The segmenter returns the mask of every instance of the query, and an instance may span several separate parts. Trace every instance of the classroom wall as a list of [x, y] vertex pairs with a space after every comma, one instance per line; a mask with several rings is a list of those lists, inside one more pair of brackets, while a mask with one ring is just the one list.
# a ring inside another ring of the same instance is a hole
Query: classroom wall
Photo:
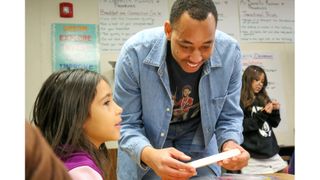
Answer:
[[[55, 0], [26, 0], [26, 9], [25, 13], [26, 19], [26, 56], [25, 99], [25, 117], [30, 120], [33, 103], [40, 88], [45, 79], [52, 73], [51, 42], [51, 23], [71, 23], [94, 24], [99, 24], [98, 9], [98, 0], [94, 0], [90, 1], [86, 0], [68, 1], [73, 3], [74, 17], [72, 18], [59, 18], [59, 3], [63, 1]], [[284, 98], [286, 102], [286, 119], [285, 123], [281, 124], [279, 130], [275, 130], [280, 145], [294, 145], [294, 43], [240, 43], [242, 51], [247, 52], [255, 51], [268, 52], [270, 51], [279, 53], [279, 60], [282, 67], [285, 67], [281, 73], [285, 78], [283, 86], [286, 90], [285, 97]], [[113, 80], [113, 71], [111, 65], [107, 62], [117, 59], [118, 53], [101, 53], [100, 56], [101, 67], [100, 72], [109, 78], [111, 84]], [[108, 148], [113, 148], [117, 147], [116, 142], [108, 143]], [[174, 0], [168, 0], [168, 5], [171, 6]]]
[[[80, 0], [73, 2], [74, 16], [73, 18], [59, 18], [59, 3], [63, 1], [55, 0], [26, 0], [26, 64], [26, 112], [26, 117], [30, 117], [33, 102], [40, 88], [42, 83], [52, 72], [51, 43], [51, 23], [83, 23], [98, 24], [98, 1], [92, 1]], [[107, 73], [109, 66], [103, 63], [106, 62], [102, 60], [101, 63], [102, 69], [102, 73]]]

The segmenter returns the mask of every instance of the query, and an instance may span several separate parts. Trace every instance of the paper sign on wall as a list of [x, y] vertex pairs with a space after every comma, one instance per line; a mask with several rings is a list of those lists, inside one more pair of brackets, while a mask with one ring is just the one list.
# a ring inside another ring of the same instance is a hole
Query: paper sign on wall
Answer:
[[69, 69], [82, 68], [87, 69], [98, 72], [100, 71], [99, 48], [97, 25], [91, 24], [68, 24], [56, 23], [52, 25], [52, 43], [53, 53], [52, 51], [53, 59], [53, 71], [64, 69]]

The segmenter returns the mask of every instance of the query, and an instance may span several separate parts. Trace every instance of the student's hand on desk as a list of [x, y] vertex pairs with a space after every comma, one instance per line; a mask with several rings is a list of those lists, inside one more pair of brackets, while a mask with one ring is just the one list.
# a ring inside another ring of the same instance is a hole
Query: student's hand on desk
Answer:
[[231, 140], [224, 143], [222, 148], [222, 152], [227, 151], [233, 149], [239, 149], [241, 153], [241, 154], [238, 155], [231, 158], [226, 159], [218, 162], [218, 165], [228, 170], [239, 170], [246, 166], [247, 166], [250, 156], [248, 152], [239, 145], [233, 141]]
[[142, 150], [141, 159], [142, 161], [155, 171], [156, 174], [162, 178], [162, 180], [186, 180], [195, 175], [196, 173], [196, 169], [186, 163], [182, 162], [183, 161], [187, 161], [191, 159], [190, 157], [179, 151], [174, 148], [156, 149], [155, 149], [151, 147], [146, 147]]

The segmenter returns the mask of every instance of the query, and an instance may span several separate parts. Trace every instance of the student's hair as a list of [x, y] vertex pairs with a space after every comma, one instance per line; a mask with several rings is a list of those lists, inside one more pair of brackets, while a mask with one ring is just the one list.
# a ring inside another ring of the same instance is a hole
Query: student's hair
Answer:
[[173, 26], [178, 22], [182, 14], [186, 11], [187, 11], [191, 18], [201, 21], [206, 19], [211, 12], [214, 17], [217, 25], [218, 19], [218, 15], [215, 4], [212, 0], [176, 0], [173, 4], [171, 9], [170, 16], [170, 24]]
[[108, 158], [106, 145], [103, 142], [98, 149], [92, 144], [84, 133], [83, 126], [90, 112], [89, 112], [91, 104], [96, 94], [96, 88], [99, 82], [102, 80], [109, 84], [106, 78], [95, 72], [83, 69], [75, 69], [73, 70], [64, 70], [55, 72], [49, 76], [42, 86], [34, 104], [33, 114], [33, 118], [32, 120], [39, 128], [57, 155], [63, 159], [75, 151], [84, 151], [90, 154], [98, 166], [104, 172], [103, 176], [105, 176], [107, 170], [106, 166]]
[[[270, 103], [270, 99], [266, 91], [266, 86], [267, 88], [268, 82], [267, 77], [265, 71], [261, 67], [254, 65], [249, 65], [245, 70], [242, 77], [242, 81], [241, 96], [240, 100], [245, 109], [252, 107], [252, 105], [256, 98], [257, 101], [263, 105], [266, 105], [269, 101]], [[264, 78], [265, 78], [262, 89], [256, 94], [254, 92], [252, 88], [252, 83], [254, 80], [258, 80], [261, 74], [264, 74]]]

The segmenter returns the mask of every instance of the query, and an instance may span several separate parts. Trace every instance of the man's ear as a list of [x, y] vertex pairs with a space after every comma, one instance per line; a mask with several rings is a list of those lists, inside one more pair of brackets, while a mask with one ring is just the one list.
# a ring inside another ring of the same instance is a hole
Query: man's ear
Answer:
[[166, 36], [167, 40], [170, 40], [171, 38], [172, 28], [170, 22], [167, 20], [166, 22], [165, 20], [164, 29]]

